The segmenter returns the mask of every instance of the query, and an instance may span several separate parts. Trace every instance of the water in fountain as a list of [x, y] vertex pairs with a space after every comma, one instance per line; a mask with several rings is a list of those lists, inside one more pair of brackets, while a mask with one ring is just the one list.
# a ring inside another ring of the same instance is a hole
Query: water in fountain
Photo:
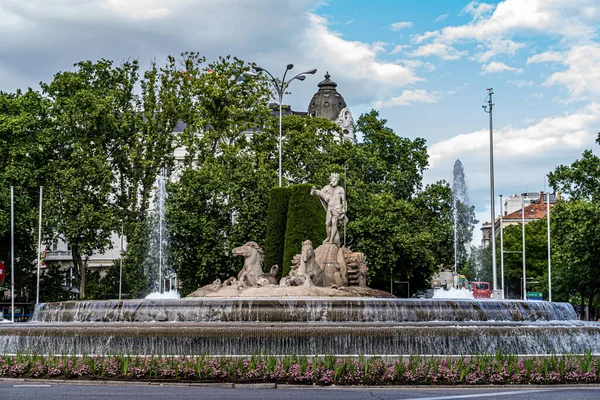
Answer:
[[150, 250], [146, 262], [146, 276], [150, 278], [152, 292], [145, 298], [150, 299], [158, 299], [162, 298], [166, 299], [179, 298], [179, 295], [176, 289], [176, 277], [169, 264], [167, 254], [169, 247], [169, 241], [166, 233], [165, 216], [165, 205], [167, 197], [166, 185], [168, 180], [168, 173], [166, 168], [163, 168], [157, 179], [157, 190], [155, 200], [155, 206], [152, 219], [152, 228], [150, 231]]
[[454, 253], [455, 257], [454, 266], [454, 273], [456, 276], [459, 260], [464, 252], [464, 247], [467, 242], [470, 242], [473, 228], [471, 222], [471, 211], [469, 207], [469, 200], [463, 165], [460, 160], [457, 159], [454, 164], [452, 189], [453, 203], [454, 240]]
[[33, 323], [0, 325], [0, 353], [33, 352], [39, 354], [203, 354], [224, 355], [275, 354], [397, 355], [420, 354], [456, 355], [505, 353], [518, 354], [559, 354], [597, 352], [600, 344], [600, 324], [577, 321], [572, 305], [566, 303], [519, 301], [353, 298], [191, 298], [172, 300], [76, 301], [42, 304], [36, 307]]
[[469, 299], [473, 299], [474, 297], [473, 293], [471, 290], [464, 288], [453, 288], [446, 290], [439, 288], [434, 291], [433, 298], [436, 299], [446, 298], [447, 299], [462, 299], [460, 298]]

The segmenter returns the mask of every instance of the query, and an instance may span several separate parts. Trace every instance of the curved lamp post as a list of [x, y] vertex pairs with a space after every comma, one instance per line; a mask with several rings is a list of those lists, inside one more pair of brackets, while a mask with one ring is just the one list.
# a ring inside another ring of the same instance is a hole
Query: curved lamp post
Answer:
[[292, 81], [295, 80], [303, 81], [306, 77], [307, 74], [315, 74], [318, 69], [314, 69], [300, 73], [286, 81], [286, 74], [294, 67], [293, 64], [288, 64], [281, 80], [276, 79], [270, 72], [263, 68], [258, 66], [254, 66], [255, 73], [246, 73], [246, 75], [256, 75], [264, 71], [269, 76], [268, 80], [272, 85], [278, 95], [279, 107], [279, 183], [280, 188], [282, 185], [282, 101], [286, 90]]

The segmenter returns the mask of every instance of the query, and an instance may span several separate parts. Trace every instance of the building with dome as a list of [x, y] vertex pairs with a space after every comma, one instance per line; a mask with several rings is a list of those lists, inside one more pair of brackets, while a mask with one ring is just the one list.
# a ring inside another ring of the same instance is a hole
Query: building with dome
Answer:
[[343, 130], [343, 140], [350, 140], [356, 144], [355, 123], [351, 113], [342, 95], [336, 90], [337, 84], [330, 79], [331, 75], [327, 72], [324, 77], [326, 78], [318, 84], [319, 89], [313, 96], [308, 107], [308, 115], [315, 117], [321, 117], [336, 123]]

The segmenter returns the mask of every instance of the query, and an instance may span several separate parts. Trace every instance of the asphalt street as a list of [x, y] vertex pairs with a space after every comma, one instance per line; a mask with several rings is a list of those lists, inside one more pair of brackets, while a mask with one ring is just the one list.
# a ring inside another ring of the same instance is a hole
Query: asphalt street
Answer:
[[523, 400], [584, 400], [600, 399], [600, 387], [587, 387], [583, 386], [563, 387], [517, 388], [503, 387], [463, 388], [337, 388], [333, 387], [321, 388], [306, 387], [298, 388], [289, 388], [282, 386], [275, 388], [257, 388], [240, 386], [233, 388], [198, 387], [167, 385], [99, 384], [64, 383], [64, 384], [0, 381], [0, 400], [27, 400], [31, 399], [52, 400], [79, 399], [83, 400], [110, 399], [178, 400], [191, 399], [263, 400], [276, 399], [304, 400], [308, 399], [315, 400], [325, 399], [340, 400], [376, 399], [381, 400], [441, 400], [464, 399]]

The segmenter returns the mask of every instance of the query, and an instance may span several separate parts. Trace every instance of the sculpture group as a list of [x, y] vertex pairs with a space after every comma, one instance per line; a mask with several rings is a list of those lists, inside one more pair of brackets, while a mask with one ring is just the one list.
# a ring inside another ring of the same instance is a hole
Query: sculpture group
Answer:
[[234, 256], [244, 257], [244, 265], [237, 278], [231, 277], [222, 283], [218, 280], [192, 294], [191, 296], [203, 296], [233, 287], [237, 290], [243, 290], [249, 288], [286, 288], [304, 286], [304, 287], [329, 288], [341, 290], [351, 286], [366, 288], [367, 274], [368, 270], [364, 253], [354, 252], [344, 246], [340, 246], [340, 226], [348, 223], [346, 197], [344, 189], [338, 185], [339, 178], [338, 174], [332, 173], [329, 184], [319, 190], [312, 186], [311, 195], [316, 196], [321, 202], [326, 212], [326, 227], [327, 237], [316, 249], [310, 240], [303, 241], [301, 253], [294, 256], [291, 262], [291, 268], [288, 275], [283, 277], [277, 282], [276, 276], [279, 271], [279, 265], [272, 266], [269, 273], [264, 272], [263, 259], [264, 252], [256, 242], [251, 241], [232, 250]]

